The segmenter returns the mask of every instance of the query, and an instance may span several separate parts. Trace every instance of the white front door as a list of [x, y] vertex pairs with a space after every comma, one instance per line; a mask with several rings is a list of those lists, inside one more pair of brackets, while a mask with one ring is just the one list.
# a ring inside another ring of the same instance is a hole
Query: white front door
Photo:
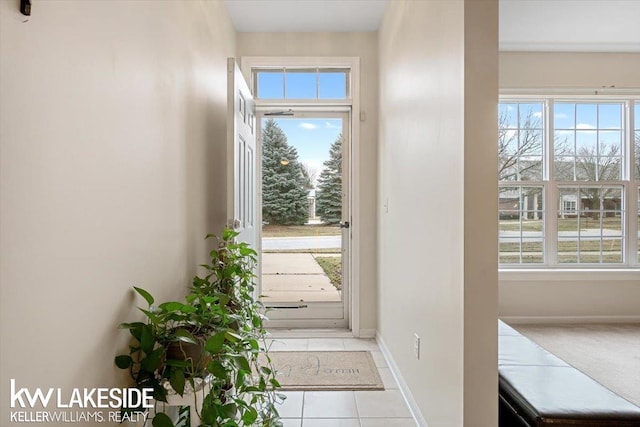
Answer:
[[259, 115], [262, 190], [261, 195], [261, 248], [260, 295], [267, 310], [268, 326], [292, 328], [311, 327], [345, 328], [349, 326], [350, 279], [350, 178], [351, 125], [349, 111], [325, 111], [309, 108], [292, 108], [266, 110]]
[[227, 178], [227, 211], [228, 225], [240, 233], [238, 239], [251, 245], [253, 249], [258, 250], [257, 205], [256, 166], [257, 162], [256, 143], [257, 122], [255, 112], [255, 104], [250, 91], [234, 58], [228, 58], [228, 100], [227, 163], [228, 167]]

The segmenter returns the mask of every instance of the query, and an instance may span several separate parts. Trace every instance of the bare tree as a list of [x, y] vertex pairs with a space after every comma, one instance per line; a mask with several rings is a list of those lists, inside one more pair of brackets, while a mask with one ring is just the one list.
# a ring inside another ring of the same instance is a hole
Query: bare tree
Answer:
[[[577, 181], [598, 182], [615, 181], [620, 179], [620, 146], [611, 146], [602, 153], [598, 154], [595, 148], [589, 148], [583, 147], [577, 151], [575, 166], [575, 177]], [[578, 196], [581, 204], [581, 210], [590, 211], [581, 215], [599, 219], [601, 209], [611, 209], [606, 205], [613, 202], [615, 208], [616, 190], [609, 188], [602, 188], [598, 186], [592, 187], [582, 187]]]
[[[508, 127], [508, 115], [504, 112], [500, 114], [498, 121], [498, 177], [500, 181], [510, 181], [514, 180], [527, 179], [541, 171], [542, 159], [542, 146], [541, 123], [540, 119], [535, 117], [530, 111], [525, 118], [524, 125], [520, 127], [519, 131]], [[539, 157], [539, 160], [532, 159], [527, 156], [535, 157]]]
[[611, 146], [603, 153], [597, 154], [595, 148], [588, 149], [585, 146], [578, 150], [576, 162], [576, 179], [588, 181], [608, 181], [620, 179], [620, 146]]
[[306, 163], [301, 163], [301, 172], [303, 176], [305, 183], [305, 189], [310, 190], [316, 187], [316, 181], [318, 173], [317, 169], [312, 167]]

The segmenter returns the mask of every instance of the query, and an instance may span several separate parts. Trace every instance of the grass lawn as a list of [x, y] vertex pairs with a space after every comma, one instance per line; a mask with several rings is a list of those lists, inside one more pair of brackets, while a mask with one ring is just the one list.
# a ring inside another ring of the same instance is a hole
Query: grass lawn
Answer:
[[[589, 229], [599, 229], [600, 225], [600, 220], [598, 219], [581, 217], [578, 221], [578, 218], [558, 218], [558, 231], [577, 231], [579, 222], [582, 230]], [[522, 220], [522, 231], [536, 231], [541, 232], [543, 227], [542, 220]], [[499, 227], [501, 231], [520, 231], [520, 224], [519, 220], [499, 220]], [[621, 218], [607, 217], [602, 220], [603, 224], [603, 228], [614, 230], [621, 230]]]
[[319, 257], [314, 257], [316, 261], [321, 267], [330, 280], [336, 289], [341, 290], [341, 280], [342, 276], [341, 269], [341, 256], [317, 256]]
[[336, 254], [338, 257], [340, 254], [340, 249], [332, 248], [313, 248], [311, 249], [272, 249], [262, 250], [262, 253], [307, 253], [314, 254], [318, 253], [327, 254]]
[[316, 236], [337, 236], [341, 234], [341, 230], [338, 225], [292, 225], [288, 226], [282, 225], [269, 224], [267, 225], [263, 225], [262, 232], [262, 237], [298, 237], [305, 236], [303, 237]]

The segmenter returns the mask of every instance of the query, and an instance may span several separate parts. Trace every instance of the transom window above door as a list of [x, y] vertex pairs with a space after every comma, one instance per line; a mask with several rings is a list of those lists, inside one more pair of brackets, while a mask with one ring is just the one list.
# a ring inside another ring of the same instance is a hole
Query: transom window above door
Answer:
[[281, 100], [342, 100], [351, 98], [350, 83], [350, 70], [345, 68], [293, 68], [282, 67], [278, 68], [263, 68], [253, 69], [254, 94], [258, 99]]

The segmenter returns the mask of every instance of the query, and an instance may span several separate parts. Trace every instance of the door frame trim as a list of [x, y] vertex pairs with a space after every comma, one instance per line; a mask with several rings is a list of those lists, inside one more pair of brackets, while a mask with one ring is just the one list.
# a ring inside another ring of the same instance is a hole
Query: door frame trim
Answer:
[[[351, 107], [351, 168], [350, 172], [351, 224], [351, 260], [349, 301], [344, 302], [349, 305], [348, 327], [356, 337], [361, 336], [360, 323], [360, 257], [361, 251], [360, 244], [361, 228], [360, 191], [361, 186], [360, 143], [360, 122], [365, 120], [360, 111], [360, 57], [320, 57], [286, 56], [276, 57], [242, 56], [240, 60], [241, 70], [250, 88], [254, 88], [252, 68], [277, 67], [304, 67], [331, 66], [350, 69], [351, 88], [351, 99], [332, 103], [322, 102], [293, 102], [285, 100], [281, 102], [269, 102], [271, 106], [285, 105], [310, 106], [324, 107], [328, 108]], [[257, 109], [266, 105], [254, 97]], [[257, 214], [261, 224], [261, 208]], [[257, 198], [261, 201], [262, 195], [260, 190]], [[256, 178], [261, 181], [261, 171]], [[261, 162], [261, 157], [257, 160]]]

